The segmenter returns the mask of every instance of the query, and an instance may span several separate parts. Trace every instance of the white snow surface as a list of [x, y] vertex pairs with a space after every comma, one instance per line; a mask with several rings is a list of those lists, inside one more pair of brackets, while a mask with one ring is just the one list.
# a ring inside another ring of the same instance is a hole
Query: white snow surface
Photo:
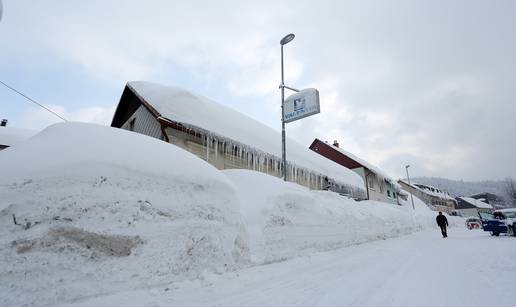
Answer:
[[35, 135], [38, 131], [34, 130], [18, 128], [10, 127], [0, 127], [0, 145], [11, 146], [15, 145]]
[[339, 306], [362, 307], [421, 307], [514, 306], [514, 281], [516, 246], [514, 237], [503, 236], [494, 238], [482, 230], [468, 230], [464, 227], [450, 229], [448, 239], [441, 238], [439, 228], [391, 239], [378, 241], [278, 263], [250, 268], [222, 275], [212, 275], [195, 282], [170, 284], [157, 288], [118, 293], [107, 296], [79, 302], [67, 306], [79, 307], [94, 306], [194, 306], [198, 307], [219, 306], [274, 307], [303, 306], [332, 307]]
[[278, 178], [257, 172], [245, 170], [225, 170], [224, 172], [233, 182], [237, 188], [242, 218], [249, 237], [248, 244], [252, 261], [256, 263], [268, 263], [365, 242], [402, 235], [433, 226], [435, 222], [435, 212], [430, 211], [422, 201], [414, 196], [414, 202], [417, 210], [413, 211], [409, 201], [402, 206], [373, 201], [363, 201], [359, 202], [332, 192], [324, 191], [313, 191], [293, 183], [285, 182]]
[[487, 209], [493, 209], [493, 207], [491, 205], [481, 201], [480, 200], [469, 197], [460, 197], [460, 198], [478, 208]]
[[[239, 206], [233, 185], [223, 174], [206, 162], [179, 148], [153, 138], [124, 130], [88, 124], [68, 123], [54, 125], [27, 141], [0, 153], [0, 168], [2, 172], [0, 183], [0, 306], [47, 305], [137, 287], [150, 287], [161, 283], [200, 277], [205, 272], [222, 272], [233, 269], [245, 261], [238, 259], [245, 256], [244, 246], [239, 243], [240, 223]], [[13, 224], [12, 214], [22, 226]]]
[[[197, 180], [206, 182], [213, 181], [223, 181], [229, 183], [225, 177], [218, 172], [214, 172], [214, 167], [207, 163], [201, 163], [190, 154], [179, 148], [165, 143], [159, 140], [140, 135], [125, 130], [84, 123], [62, 123], [53, 125], [39, 133], [28, 141], [19, 144], [14, 148], [8, 148], [1, 152], [0, 160], [2, 172], [2, 179], [26, 178], [28, 175], [48, 177], [69, 170], [74, 167], [79, 167], [84, 163], [96, 163], [100, 165], [105, 164], [161, 176], [183, 177], [186, 181]], [[184, 163], [176, 163], [169, 157], [179, 155]], [[74, 173], [81, 173], [75, 170], [70, 170]]]
[[[111, 294], [162, 288], [166, 285], [198, 282], [212, 276], [277, 262], [366, 242], [404, 235], [415, 231], [435, 227], [435, 213], [415, 197], [416, 210], [407, 202], [402, 206], [368, 201], [358, 202], [331, 192], [310, 190], [262, 173], [244, 170], [219, 171], [201, 159], [173, 145], [139, 134], [115, 128], [79, 123], [67, 123], [52, 126], [30, 139], [0, 153], [0, 200], [0, 306], [32, 305], [36, 306], [80, 302]], [[450, 224], [463, 226], [463, 219], [449, 217]], [[13, 214], [18, 224], [13, 224]]]
[[[184, 125], [198, 127], [211, 132], [220, 139], [228, 138], [270, 154], [281, 157], [281, 134], [273, 129], [243, 114], [207, 98], [190, 92], [180, 88], [141, 81], [135, 81], [127, 83], [133, 89], [159, 112], [161, 116]], [[333, 178], [338, 181], [360, 188], [365, 189], [363, 181], [359, 175], [348, 169], [325, 158], [292, 140], [287, 138], [286, 143], [287, 160], [297, 165], [323, 174]]]

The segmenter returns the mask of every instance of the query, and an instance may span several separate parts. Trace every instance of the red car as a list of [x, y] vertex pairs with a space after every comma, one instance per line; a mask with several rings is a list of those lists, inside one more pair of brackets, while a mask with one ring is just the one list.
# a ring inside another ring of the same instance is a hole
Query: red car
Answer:
[[472, 229], [478, 229], [482, 228], [482, 224], [480, 219], [476, 217], [468, 217], [465, 223], [467, 228], [471, 230]]

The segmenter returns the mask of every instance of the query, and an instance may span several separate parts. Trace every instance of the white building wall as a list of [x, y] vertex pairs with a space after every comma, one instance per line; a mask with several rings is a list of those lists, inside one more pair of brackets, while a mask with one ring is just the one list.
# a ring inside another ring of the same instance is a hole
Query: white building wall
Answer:
[[163, 139], [161, 128], [161, 126], [154, 116], [141, 104], [140, 106], [135, 112], [121, 127], [123, 129], [133, 131], [153, 137], [159, 139]]
[[[281, 177], [280, 161], [277, 157], [271, 156], [264, 158], [245, 151], [245, 146], [239, 148], [237, 153], [232, 152], [233, 148], [214, 139], [208, 139], [170, 128], [165, 128], [166, 133], [170, 143], [180, 147], [194, 154], [213, 165], [219, 169], [232, 169], [239, 168], [256, 170], [274, 176]], [[159, 123], [153, 115], [142, 105], [135, 112], [121, 127], [123, 129], [133, 131], [163, 140], [165, 139]], [[293, 168], [290, 164], [287, 168], [287, 176], [288, 180], [308, 187], [311, 189], [321, 190], [326, 188], [327, 183], [324, 182], [325, 175], [313, 172], [307, 169], [297, 167]], [[338, 191], [342, 190], [359, 199], [365, 199], [365, 192], [361, 189], [336, 182], [340, 188]]]
[[[207, 146], [206, 139], [171, 128], [164, 128], [170, 143], [180, 147], [194, 154], [213, 165], [219, 169], [250, 169], [258, 171], [278, 177], [282, 176], [279, 159], [271, 155], [266, 161], [258, 161], [259, 157], [253, 155], [249, 152], [242, 151], [242, 148], [231, 148], [216, 140], [209, 140], [211, 146]], [[288, 168], [287, 176], [289, 180], [316, 190], [324, 189], [323, 174], [317, 175], [306, 169], [295, 168], [296, 173], [290, 168]]]
[[[365, 185], [369, 192], [369, 199], [379, 201], [392, 203], [397, 205], [397, 196], [398, 195], [394, 196], [395, 190], [392, 186], [381, 179], [373, 173], [367, 171], [362, 167], [351, 169], [363, 178]], [[390, 198], [387, 193], [388, 189], [390, 192]], [[367, 182], [366, 179], [366, 173], [371, 174], [367, 176]]]

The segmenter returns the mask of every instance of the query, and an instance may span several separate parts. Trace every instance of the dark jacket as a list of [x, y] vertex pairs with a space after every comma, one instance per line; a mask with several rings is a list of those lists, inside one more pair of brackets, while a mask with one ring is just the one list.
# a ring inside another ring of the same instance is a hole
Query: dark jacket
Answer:
[[438, 215], [436, 218], [437, 225], [438, 224], [440, 227], [444, 226], [448, 226], [448, 222], [446, 216], [442, 215]]

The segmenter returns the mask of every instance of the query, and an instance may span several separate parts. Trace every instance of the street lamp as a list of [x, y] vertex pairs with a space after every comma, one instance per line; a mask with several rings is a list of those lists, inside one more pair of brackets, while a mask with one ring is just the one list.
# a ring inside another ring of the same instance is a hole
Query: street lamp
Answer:
[[[292, 41], [295, 37], [295, 35], [291, 33], [282, 38], [280, 42], [281, 48], [281, 84], [278, 86], [281, 90], [282, 126], [282, 176], [284, 181], [287, 181], [287, 171], [286, 148], [286, 139], [285, 124], [294, 121], [301, 119], [305, 117], [320, 113], [319, 91], [314, 88], [308, 88], [300, 90], [289, 86], [285, 85], [284, 80], [284, 73], [283, 46]], [[291, 95], [285, 99], [285, 88], [297, 93]]]
[[284, 75], [283, 52], [283, 46], [287, 44], [292, 41], [296, 37], [292, 32], [281, 39], [280, 43], [281, 47], [281, 86], [280, 84], [281, 90], [281, 97], [282, 105], [281, 103], [282, 113], [282, 160], [283, 168], [282, 167], [283, 174], [282, 174], [284, 182], [287, 180], [286, 159], [286, 149], [285, 130], [284, 111], [285, 113], [284, 106], [284, 87], [285, 89], [284, 80]]
[[[410, 180], [408, 169], [410, 166], [411, 165], [407, 165], [405, 166], [406, 170], [407, 176], [409, 186], [411, 185]], [[411, 201], [413, 209], [414, 211], [415, 209], [413, 198], [413, 193], [410, 193], [411, 197]]]

